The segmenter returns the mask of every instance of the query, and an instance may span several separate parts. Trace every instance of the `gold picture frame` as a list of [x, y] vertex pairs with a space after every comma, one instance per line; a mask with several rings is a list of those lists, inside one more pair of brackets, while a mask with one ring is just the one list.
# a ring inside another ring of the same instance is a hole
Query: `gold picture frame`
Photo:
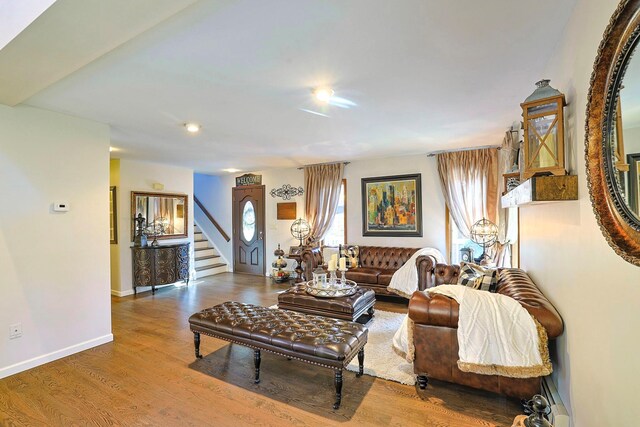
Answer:
[[109, 204], [110, 226], [110, 244], [118, 244], [117, 219], [117, 191], [115, 186], [111, 186], [109, 194]]

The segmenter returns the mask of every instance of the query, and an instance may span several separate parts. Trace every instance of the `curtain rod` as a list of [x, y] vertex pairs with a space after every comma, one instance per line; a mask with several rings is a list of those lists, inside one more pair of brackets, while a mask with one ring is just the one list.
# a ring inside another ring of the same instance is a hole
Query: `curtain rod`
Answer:
[[345, 165], [350, 164], [350, 162], [349, 161], [339, 162], [341, 161], [337, 161], [333, 162], [329, 162], [312, 164], [311, 164], [296, 168], [299, 170], [303, 170], [303, 169], [308, 166], [325, 165], [333, 164], [342, 163]]
[[438, 154], [448, 153], [453, 152], [467, 151], [476, 150], [482, 149], [495, 148], [500, 151], [501, 147], [501, 146], [492, 145], [489, 145], [485, 146], [476, 147], [458, 148], [460, 149], [443, 150], [435, 151], [427, 153], [427, 157], [433, 157]]

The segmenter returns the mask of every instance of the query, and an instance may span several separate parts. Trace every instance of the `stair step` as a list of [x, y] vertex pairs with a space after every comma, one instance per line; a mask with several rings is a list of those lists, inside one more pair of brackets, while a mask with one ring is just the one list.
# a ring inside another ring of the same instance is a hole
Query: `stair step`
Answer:
[[201, 242], [206, 242], [209, 240], [205, 239], [195, 239], [194, 237], [194, 243]]
[[194, 250], [195, 252], [202, 251], [210, 250], [214, 250], [214, 248], [212, 247], [196, 247]]
[[207, 268], [200, 271], [196, 271], [196, 278], [199, 279], [227, 272], [228, 268], [226, 264], [223, 264], [219, 266], [214, 268], [214, 267]]
[[217, 263], [215, 264], [209, 265], [195, 268], [196, 272], [215, 268], [225, 266], [227, 265], [224, 263]]
[[220, 255], [207, 255], [209, 256], [197, 257], [193, 260], [197, 261], [200, 261], [208, 259], [219, 258], [222, 256]]

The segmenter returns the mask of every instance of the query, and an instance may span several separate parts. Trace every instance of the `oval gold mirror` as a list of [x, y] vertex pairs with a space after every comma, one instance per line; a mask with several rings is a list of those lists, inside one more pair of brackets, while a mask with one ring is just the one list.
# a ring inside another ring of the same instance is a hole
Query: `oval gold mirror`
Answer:
[[628, 262], [640, 266], [640, 53], [635, 54], [640, 37], [640, 0], [623, 0], [615, 12], [605, 32], [595, 61], [588, 98], [587, 108], [585, 153], [587, 164], [587, 178], [593, 208], [603, 234], [612, 248]]

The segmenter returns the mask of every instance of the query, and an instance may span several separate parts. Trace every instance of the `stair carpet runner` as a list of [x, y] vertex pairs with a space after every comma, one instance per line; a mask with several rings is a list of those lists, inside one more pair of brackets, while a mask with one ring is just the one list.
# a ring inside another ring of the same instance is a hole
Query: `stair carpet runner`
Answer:
[[196, 279], [200, 279], [204, 277], [215, 275], [227, 271], [227, 265], [202, 232], [197, 225], [194, 225], [194, 256], [196, 275]]

